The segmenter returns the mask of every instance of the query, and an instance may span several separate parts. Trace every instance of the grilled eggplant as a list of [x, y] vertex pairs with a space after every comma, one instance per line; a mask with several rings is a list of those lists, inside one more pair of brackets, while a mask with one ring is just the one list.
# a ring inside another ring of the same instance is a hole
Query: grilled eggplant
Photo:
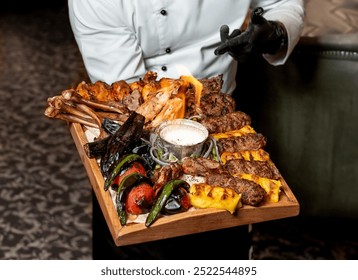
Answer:
[[106, 151], [101, 158], [100, 165], [102, 174], [106, 177], [111, 173], [114, 168], [118, 163], [123, 154], [131, 149], [131, 144], [136, 143], [140, 138], [142, 134], [143, 130], [144, 122], [145, 118], [141, 115], [133, 111], [125, 123], [110, 137], [107, 144]]

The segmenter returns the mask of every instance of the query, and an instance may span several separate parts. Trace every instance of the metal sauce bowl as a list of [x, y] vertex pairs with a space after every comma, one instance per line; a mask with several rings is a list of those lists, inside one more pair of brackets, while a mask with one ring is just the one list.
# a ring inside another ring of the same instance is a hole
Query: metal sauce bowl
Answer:
[[186, 119], [176, 119], [163, 122], [157, 129], [157, 133], [161, 142], [176, 158], [180, 160], [186, 157], [191, 156], [198, 156], [201, 154], [204, 144], [208, 138], [209, 134], [207, 129], [202, 125], [198, 122]]

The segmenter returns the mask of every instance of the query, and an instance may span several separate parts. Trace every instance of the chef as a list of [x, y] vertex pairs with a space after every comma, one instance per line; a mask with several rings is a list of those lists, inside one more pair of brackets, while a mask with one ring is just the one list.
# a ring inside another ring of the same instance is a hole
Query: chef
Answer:
[[[69, 13], [72, 29], [89, 76], [92, 82], [99, 80], [111, 83], [122, 79], [131, 82], [137, 80], [150, 70], [158, 73], [158, 77], [178, 78], [184, 74], [190, 74], [197, 78], [205, 78], [223, 74], [223, 91], [230, 94], [234, 91], [237, 62], [251, 52], [261, 53], [269, 63], [275, 65], [284, 64], [297, 42], [303, 28], [304, 9], [302, 0], [201, 0], [164, 1], [160, 0], [143, 1], [137, 0], [126, 1], [122, 0], [69, 0]], [[243, 24], [250, 9], [254, 10], [249, 25], [245, 33], [238, 30]]]
[[[272, 65], [284, 64], [298, 41], [303, 28], [304, 9], [303, 0], [174, 0], [170, 1], [158, 0], [68, 0], [70, 23], [88, 74], [92, 82], [100, 80], [110, 84], [118, 80], [135, 81], [144, 76], [147, 71], [155, 71], [159, 78], [164, 77], [178, 78], [182, 75], [192, 75], [197, 78], [206, 78], [223, 74], [223, 92], [231, 94], [235, 91], [235, 80], [237, 64], [251, 54], [261, 55]], [[145, 259], [149, 258], [170, 259], [239, 259], [248, 257], [249, 237], [245, 226], [164, 240], [124, 247], [116, 247], [112, 239], [97, 202], [94, 198], [93, 221], [94, 219], [94, 259]]]

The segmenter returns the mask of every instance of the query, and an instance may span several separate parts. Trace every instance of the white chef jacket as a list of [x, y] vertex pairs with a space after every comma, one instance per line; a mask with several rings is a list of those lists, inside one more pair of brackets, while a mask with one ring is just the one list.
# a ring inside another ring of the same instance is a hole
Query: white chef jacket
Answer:
[[182, 75], [190, 74], [198, 78], [204, 78], [223, 74], [223, 92], [231, 93], [235, 88], [235, 79], [237, 63], [229, 54], [215, 56], [214, 51], [220, 43], [220, 27], [225, 24], [229, 26], [231, 31], [242, 26], [249, 8], [263, 7], [265, 11], [264, 17], [269, 20], [278, 20], [285, 25], [288, 35], [288, 49], [286, 53], [275, 55], [264, 55], [268, 62], [275, 65], [284, 63], [296, 44], [302, 31], [304, 13], [303, 0], [183, 0], [68, 0], [70, 23], [88, 74], [92, 82], [99, 80], [104, 81], [110, 84], [121, 79], [131, 82], [140, 78], [149, 70], [157, 72], [159, 77], [165, 77], [178, 78]]

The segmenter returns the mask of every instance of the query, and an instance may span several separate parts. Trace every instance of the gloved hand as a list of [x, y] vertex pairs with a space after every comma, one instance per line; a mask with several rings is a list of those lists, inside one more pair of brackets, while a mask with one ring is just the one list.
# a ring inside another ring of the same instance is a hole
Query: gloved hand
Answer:
[[237, 60], [241, 61], [253, 52], [261, 54], [274, 54], [287, 43], [287, 34], [283, 25], [279, 22], [266, 20], [262, 15], [264, 11], [263, 8], [259, 7], [252, 12], [251, 19], [246, 30], [242, 32], [236, 29], [229, 36], [229, 28], [227, 25], [223, 25], [220, 29], [221, 45], [214, 51], [217, 56], [227, 52]]

